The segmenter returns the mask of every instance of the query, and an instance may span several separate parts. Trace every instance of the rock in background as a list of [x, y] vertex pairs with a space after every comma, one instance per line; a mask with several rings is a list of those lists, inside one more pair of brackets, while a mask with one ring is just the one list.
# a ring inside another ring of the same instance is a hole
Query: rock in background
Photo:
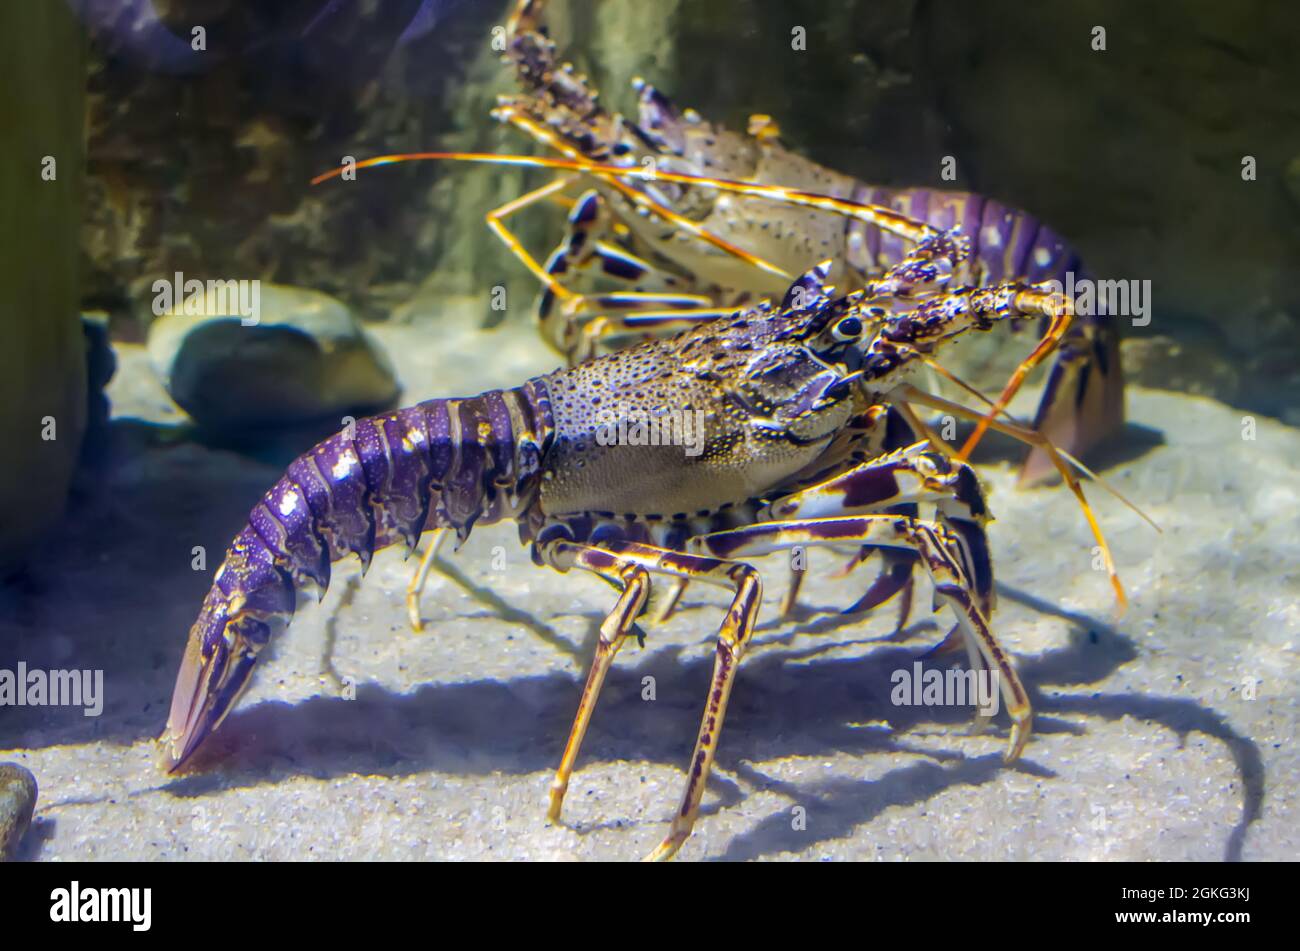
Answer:
[[399, 391], [386, 356], [339, 301], [319, 292], [268, 284], [260, 286], [256, 311], [241, 316], [225, 294], [209, 290], [191, 300], [202, 315], [185, 314], [184, 305], [158, 318], [150, 327], [148, 346], [151, 364], [174, 401], [200, 425], [213, 431], [236, 434], [243, 430], [293, 425], [352, 410], [360, 414], [381, 409], [393, 401]]

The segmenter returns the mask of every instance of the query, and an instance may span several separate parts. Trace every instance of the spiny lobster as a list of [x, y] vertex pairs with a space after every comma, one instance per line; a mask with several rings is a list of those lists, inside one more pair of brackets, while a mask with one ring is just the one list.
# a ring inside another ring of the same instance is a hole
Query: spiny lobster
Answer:
[[[949, 455], [909, 434], [910, 403], [960, 412], [989, 426], [1045, 447], [1075, 491], [1079, 486], [1052, 447], [1036, 434], [996, 418], [1030, 368], [1049, 354], [1072, 325], [1072, 302], [1046, 288], [1017, 281], [948, 289], [970, 255], [970, 241], [955, 231], [931, 234], [886, 273], [842, 297], [831, 294], [828, 260], [796, 279], [779, 306], [758, 305], [501, 390], [466, 399], [436, 399], [357, 422], [299, 457], [258, 503], [227, 551], [189, 635], [163, 739], [173, 770], [185, 762], [231, 711], [267, 642], [289, 622], [299, 590], [326, 587], [332, 562], [353, 553], [367, 566], [374, 551], [400, 542], [412, 553], [427, 530], [453, 530], [463, 540], [475, 526], [512, 518], [539, 565], [594, 572], [622, 592], [601, 626], [598, 646], [551, 793], [550, 817], [557, 822], [571, 772], [608, 669], [648, 602], [653, 577], [697, 579], [733, 592], [718, 635], [712, 681], [680, 805], [652, 859], [673, 857], [691, 833], [715, 753], [737, 668], [750, 642], [761, 602], [762, 580], [748, 557], [809, 545], [848, 544], [901, 553], [922, 566], [957, 621], [947, 641], [964, 645], [973, 668], [993, 671], [1012, 723], [1007, 760], [1018, 757], [1031, 730], [1030, 700], [988, 623], [995, 604], [992, 563], [984, 527], [990, 517], [978, 478], [961, 453]], [[908, 379], [935, 351], [965, 333], [1022, 317], [1047, 317], [1050, 328], [990, 412], [983, 416], [920, 391]], [[664, 408], [703, 412], [703, 451], [696, 456], [669, 445], [633, 445], [607, 439], [610, 412], [658, 415]], [[907, 223], [888, 209], [863, 209], [881, 222]]]

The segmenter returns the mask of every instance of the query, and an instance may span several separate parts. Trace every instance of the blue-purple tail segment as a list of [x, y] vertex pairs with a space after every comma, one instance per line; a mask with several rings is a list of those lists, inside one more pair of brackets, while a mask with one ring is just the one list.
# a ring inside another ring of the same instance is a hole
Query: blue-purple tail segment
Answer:
[[[899, 189], [859, 185], [850, 197], [856, 202], [886, 206], [943, 230], [959, 226], [973, 243], [968, 273], [957, 276], [957, 282], [981, 285], [1006, 280], [1033, 282], [1057, 281], [1067, 287], [1066, 274], [1073, 272], [1076, 286], [1086, 279], [1079, 257], [1058, 233], [1025, 212], [973, 193], [915, 188]], [[1124, 421], [1123, 379], [1116, 317], [1105, 313], [1079, 314], [1056, 354], [1033, 424], [1058, 447], [1078, 456], [1086, 453], [1120, 429]], [[874, 274], [884, 262], [900, 261], [910, 249], [901, 238], [854, 218], [846, 223], [847, 264], [863, 274]], [[1023, 482], [1031, 483], [1055, 476], [1055, 468], [1042, 450], [1031, 450], [1020, 473]]]
[[248, 683], [260, 650], [290, 621], [300, 589], [323, 593], [329, 582], [332, 563], [349, 554], [358, 555], [364, 570], [374, 552], [400, 542], [412, 553], [423, 531], [450, 526], [463, 540], [475, 525], [514, 517], [530, 505], [540, 483], [540, 461], [553, 434], [549, 397], [541, 381], [533, 380], [520, 387], [465, 399], [435, 399], [390, 413], [359, 420], [298, 458], [252, 510], [247, 523], [230, 545], [190, 633], [164, 739], [175, 770], [222, 721]]

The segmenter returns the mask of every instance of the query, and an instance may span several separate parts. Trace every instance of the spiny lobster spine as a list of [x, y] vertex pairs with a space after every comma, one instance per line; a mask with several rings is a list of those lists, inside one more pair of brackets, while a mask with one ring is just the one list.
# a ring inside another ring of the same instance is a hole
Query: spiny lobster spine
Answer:
[[[198, 650], [202, 670], [226, 671], [209, 692], [209, 702], [223, 718], [245, 685], [259, 652], [292, 618], [298, 589], [313, 588], [322, 593], [330, 581], [330, 564], [351, 552], [367, 567], [374, 552], [403, 540], [412, 551], [425, 530], [450, 526], [463, 540], [474, 525], [516, 516], [531, 503], [540, 480], [541, 461], [553, 433], [549, 396], [541, 380], [464, 399], [434, 399], [394, 412], [355, 421], [298, 458], [250, 512], [248, 522], [231, 543], [191, 631], [190, 650]], [[178, 737], [201, 710], [172, 708], [168, 732]]]

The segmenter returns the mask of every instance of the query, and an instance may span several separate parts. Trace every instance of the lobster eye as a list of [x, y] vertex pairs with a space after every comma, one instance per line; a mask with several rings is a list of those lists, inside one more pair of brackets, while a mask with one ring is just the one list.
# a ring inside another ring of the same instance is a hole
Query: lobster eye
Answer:
[[855, 339], [861, 335], [863, 328], [861, 320], [856, 317], [846, 317], [835, 324], [832, 330], [833, 335], [837, 340], [846, 341]]

